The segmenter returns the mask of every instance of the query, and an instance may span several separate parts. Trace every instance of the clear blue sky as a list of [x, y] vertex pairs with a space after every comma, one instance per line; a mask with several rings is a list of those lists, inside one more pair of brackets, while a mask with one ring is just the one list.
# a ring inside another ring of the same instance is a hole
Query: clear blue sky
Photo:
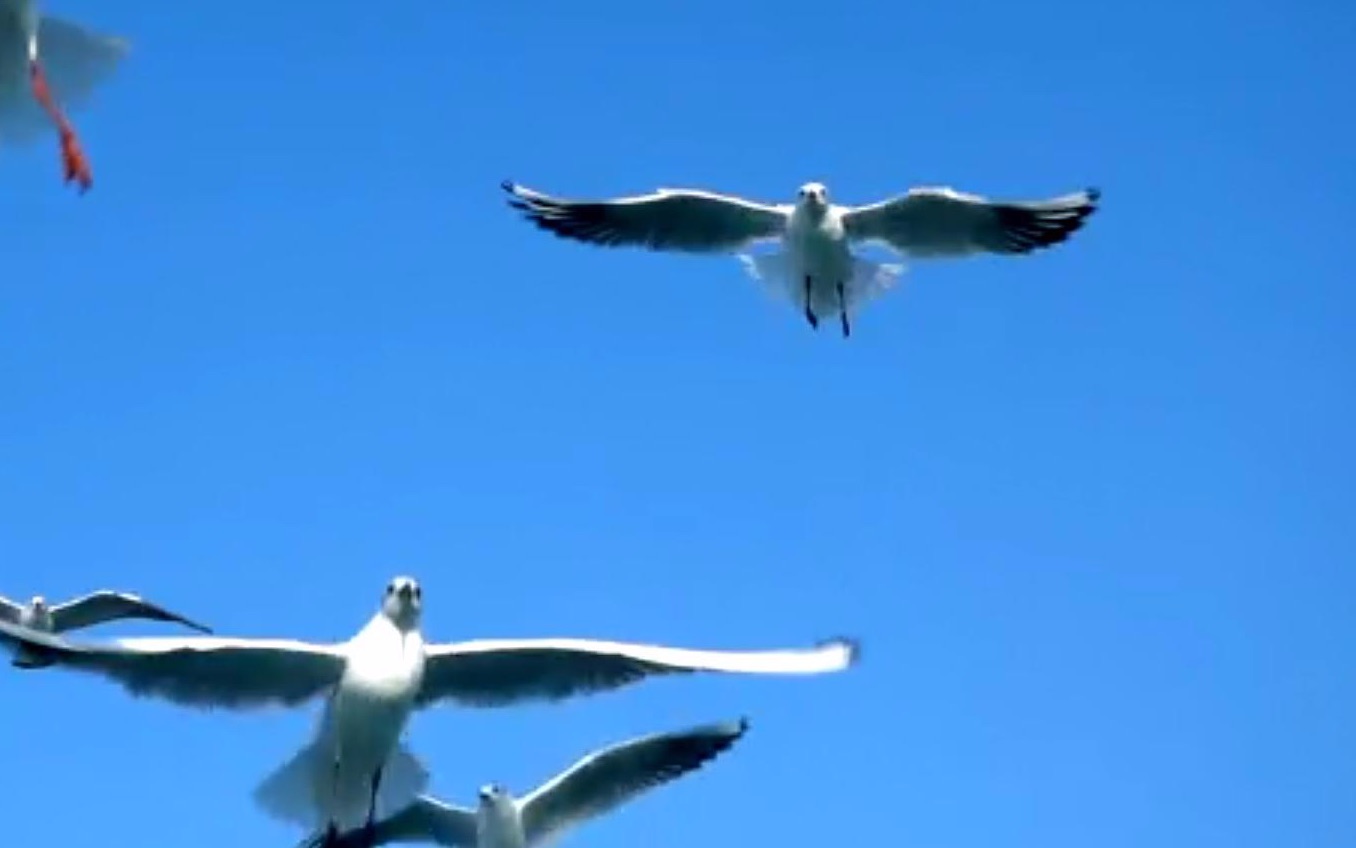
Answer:
[[[617, 2], [188, 3], [52, 0], [48, 9], [130, 37], [135, 52], [78, 123], [97, 172], [95, 192], [79, 200], [58, 186], [54, 146], [0, 157], [4, 297], [0, 309], [0, 593], [62, 597], [109, 585], [139, 591], [232, 634], [344, 639], [368, 618], [388, 577], [410, 572], [424, 583], [430, 638], [575, 635], [719, 647], [791, 646], [843, 631], [865, 639], [864, 663], [850, 674], [819, 679], [685, 678], [545, 708], [424, 711], [409, 729], [441, 795], [467, 802], [487, 779], [527, 790], [591, 748], [639, 733], [747, 714], [753, 731], [726, 759], [570, 837], [577, 847], [890, 845], [947, 848], [1333, 847], [1356, 843], [1356, 578], [1353, 571], [1353, 225], [1352, 4], [1335, 2], [955, 3]], [[921, 182], [1016, 198], [1101, 186], [1105, 208], [1067, 245], [1031, 258], [914, 264], [904, 287], [867, 309], [848, 344], [762, 293], [733, 259], [678, 258], [580, 247], [538, 233], [504, 208], [497, 184], [503, 178], [583, 197], [696, 184], [776, 201], [818, 178], [843, 202], [865, 202]], [[56, 672], [0, 675], [10, 844], [287, 847], [302, 835], [263, 817], [249, 799], [254, 785], [305, 740], [316, 711], [210, 715], [132, 698], [100, 681]]]

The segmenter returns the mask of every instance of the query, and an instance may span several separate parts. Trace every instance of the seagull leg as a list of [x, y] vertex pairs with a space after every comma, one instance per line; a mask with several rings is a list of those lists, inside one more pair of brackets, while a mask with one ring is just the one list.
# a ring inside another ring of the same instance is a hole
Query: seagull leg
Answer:
[[332, 769], [332, 784], [331, 788], [332, 806], [329, 819], [326, 825], [321, 845], [325, 848], [334, 848], [341, 844], [340, 833], [336, 818], [339, 808], [339, 791], [342, 760], [337, 753], [334, 758]]
[[37, 43], [36, 36], [29, 38], [29, 71], [32, 94], [59, 132], [64, 178], [66, 183], [76, 182], [82, 195], [92, 187], [92, 173], [87, 159], [80, 146], [74, 129], [56, 103], [37, 55]]
[[806, 275], [804, 279], [805, 316], [812, 329], [818, 329], [818, 319], [813, 311], [811, 303], [811, 293], [812, 281], [810, 276]]
[[844, 338], [850, 337], [851, 332], [849, 316], [848, 316], [844, 284], [840, 281], [836, 287], [839, 300], [842, 334]]
[[363, 829], [363, 847], [367, 848], [375, 844], [375, 837], [378, 794], [382, 776], [382, 769], [378, 768], [373, 774], [371, 782], [368, 816]]

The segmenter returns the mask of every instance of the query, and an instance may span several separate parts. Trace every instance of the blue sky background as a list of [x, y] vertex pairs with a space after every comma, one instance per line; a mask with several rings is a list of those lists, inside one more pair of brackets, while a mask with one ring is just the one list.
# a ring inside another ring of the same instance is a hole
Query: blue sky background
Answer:
[[[1356, 583], [1352, 563], [1353, 287], [1348, 254], [1356, 195], [1350, 91], [1356, 9], [1340, 2], [969, 3], [604, 2], [192, 3], [52, 1], [49, 11], [128, 36], [135, 47], [124, 69], [76, 119], [97, 172], [95, 192], [79, 200], [59, 186], [53, 144], [2, 155], [3, 293], [0, 321], [0, 593], [58, 598], [105, 586], [134, 589], [235, 635], [344, 639], [368, 618], [390, 576], [409, 572], [424, 583], [430, 638], [574, 635], [717, 647], [792, 646], [844, 631], [865, 639], [864, 664], [848, 675], [816, 679], [688, 678], [543, 708], [424, 711], [409, 731], [441, 794], [466, 803], [491, 778], [525, 791], [590, 749], [632, 735], [747, 714], [753, 731], [725, 760], [570, 837], [591, 848], [883, 844], [940, 848], [1346, 847], [1356, 842]], [[818, 178], [843, 202], [866, 202], [923, 182], [1005, 197], [1037, 197], [1100, 185], [1105, 207], [1072, 242], [1033, 258], [914, 264], [903, 288], [868, 308], [848, 344], [761, 292], [732, 259], [675, 258], [575, 246], [537, 233], [502, 206], [503, 177], [564, 195], [599, 196], [694, 184], [776, 201]], [[129, 698], [109, 684], [62, 673], [0, 673], [7, 841], [17, 845], [289, 846], [301, 836], [251, 806], [253, 786], [305, 740], [316, 711], [211, 715]]]

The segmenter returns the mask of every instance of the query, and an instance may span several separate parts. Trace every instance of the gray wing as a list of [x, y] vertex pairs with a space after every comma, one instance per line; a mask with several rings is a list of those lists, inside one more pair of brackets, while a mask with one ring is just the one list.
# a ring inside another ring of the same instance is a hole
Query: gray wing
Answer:
[[20, 623], [22, 614], [23, 607], [3, 597], [0, 597], [0, 621], [18, 625]]
[[100, 644], [77, 644], [54, 634], [42, 633], [23, 626], [0, 622], [0, 644], [24, 649], [60, 667], [93, 674], [113, 681], [134, 695], [156, 697], [186, 706], [240, 709], [298, 705], [331, 689], [341, 676], [346, 662], [341, 646], [310, 644], [286, 640], [258, 640], [211, 637], [143, 638], [116, 639]]
[[210, 634], [211, 630], [205, 626], [147, 601], [137, 595], [106, 590], [102, 590], [56, 606], [51, 611], [55, 632], [61, 632], [83, 628], [120, 619], [143, 619], [178, 623], [201, 633]]
[[812, 648], [759, 651], [696, 650], [629, 643], [560, 638], [556, 639], [484, 640], [428, 646], [424, 680], [417, 702], [421, 707], [440, 700], [452, 700], [467, 706], [498, 706], [533, 700], [557, 701], [569, 697], [621, 688], [652, 676], [705, 672], [790, 675], [819, 674], [840, 671], [856, 663], [860, 647], [854, 639], [832, 639]]
[[323, 830], [303, 844], [304, 848], [369, 848], [395, 842], [433, 843], [456, 848], [475, 848], [477, 844], [476, 816], [474, 811], [461, 807], [444, 803], [426, 795], [420, 795], [411, 803], [395, 814], [379, 821], [370, 837], [362, 828], [356, 828], [340, 835], [337, 843], [327, 843]]
[[[104, 35], [67, 21], [45, 16], [39, 22], [39, 55], [54, 95], [63, 108], [74, 110], [86, 105], [92, 98], [96, 89], [112, 76], [129, 51], [129, 44], [123, 39]], [[49, 119], [33, 98], [28, 86], [24, 37], [16, 19], [6, 20], [0, 15], [0, 46], [6, 55], [0, 60], [0, 141], [25, 142], [53, 131]]]
[[742, 720], [704, 726], [686, 731], [651, 735], [615, 745], [587, 756], [522, 800], [520, 809], [527, 845], [534, 846], [587, 820], [603, 815], [642, 794], [694, 771], [732, 747], [747, 732], [748, 720]]
[[1030, 202], [997, 202], [975, 195], [958, 193], [948, 188], [915, 188], [905, 194], [871, 205], [852, 208], [845, 212], [842, 221], [849, 240], [879, 242], [915, 258], [961, 257], [977, 253], [1024, 254], [1062, 242], [1083, 226], [1086, 220], [1096, 209], [1101, 193], [1093, 188], [1049, 200]]
[[710, 253], [734, 251], [761, 240], [780, 238], [790, 214], [790, 206], [769, 206], [730, 196], [695, 190], [660, 189], [648, 195], [599, 201], [577, 201], [552, 197], [506, 181], [501, 187], [512, 196], [508, 204], [541, 229], [561, 237], [601, 246], [635, 246], [657, 251]]

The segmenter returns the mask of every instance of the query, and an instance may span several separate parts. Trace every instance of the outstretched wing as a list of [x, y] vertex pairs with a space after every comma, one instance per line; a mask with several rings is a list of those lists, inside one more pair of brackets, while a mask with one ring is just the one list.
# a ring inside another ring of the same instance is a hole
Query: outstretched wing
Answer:
[[712, 253], [736, 250], [762, 240], [779, 238], [783, 233], [791, 207], [766, 205], [705, 191], [660, 189], [649, 195], [600, 201], [579, 201], [556, 198], [505, 181], [502, 186], [512, 197], [508, 204], [541, 229], [561, 237], [601, 246], [635, 246], [657, 251]]
[[532, 847], [587, 820], [603, 815], [642, 794], [694, 771], [732, 747], [747, 730], [748, 724], [746, 719], [694, 728], [688, 731], [656, 734], [624, 742], [590, 754], [522, 800], [520, 810], [527, 845]]
[[854, 640], [835, 639], [812, 648], [762, 651], [707, 651], [638, 644], [562, 638], [558, 639], [482, 640], [429, 646], [422, 689], [416, 701], [421, 706], [447, 699], [469, 706], [498, 706], [533, 700], [559, 700], [570, 697], [620, 688], [652, 676], [708, 672], [747, 674], [801, 675], [839, 672], [855, 663], [859, 648]]
[[434, 843], [452, 848], [477, 848], [476, 816], [474, 811], [458, 806], [446, 804], [426, 795], [422, 795], [395, 814], [377, 822], [370, 834], [360, 827], [340, 834], [337, 840], [329, 841], [323, 831], [303, 843], [301, 848], [372, 848], [394, 842], [415, 843]]
[[246, 709], [270, 706], [296, 706], [330, 689], [340, 679], [346, 662], [341, 646], [310, 644], [286, 640], [261, 640], [202, 637], [116, 639], [103, 644], [76, 644], [54, 634], [42, 633], [23, 626], [0, 622], [0, 643], [24, 649], [60, 667], [94, 674], [116, 682], [134, 695], [156, 697], [186, 706]]
[[1101, 192], [1089, 189], [1049, 200], [1030, 202], [994, 202], [980, 196], [960, 193], [948, 188], [916, 188], [903, 195], [870, 205], [851, 208], [841, 218], [849, 240], [879, 242], [915, 258], [959, 257], [984, 252], [996, 254], [1024, 254], [1062, 242], [1075, 232], [1096, 209]]
[[142, 619], [178, 623], [201, 633], [210, 634], [211, 630], [205, 626], [129, 593], [101, 590], [59, 605], [52, 608], [53, 627], [56, 632], [63, 632], [92, 626], [120, 619]]

